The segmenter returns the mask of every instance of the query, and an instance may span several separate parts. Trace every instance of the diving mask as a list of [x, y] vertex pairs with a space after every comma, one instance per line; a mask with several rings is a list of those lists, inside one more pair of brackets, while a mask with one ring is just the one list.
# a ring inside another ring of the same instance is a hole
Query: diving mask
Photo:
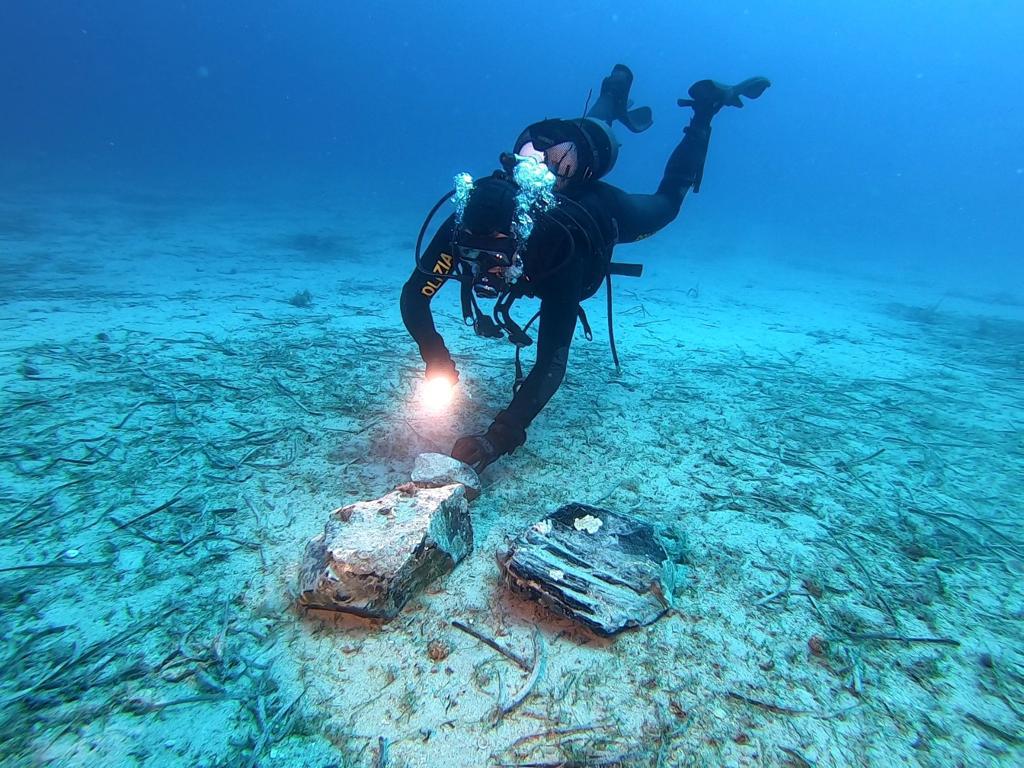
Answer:
[[516, 242], [514, 238], [482, 238], [463, 235], [454, 245], [457, 257], [471, 269], [474, 291], [478, 298], [494, 299], [517, 282], [523, 274], [523, 263], [516, 250]]

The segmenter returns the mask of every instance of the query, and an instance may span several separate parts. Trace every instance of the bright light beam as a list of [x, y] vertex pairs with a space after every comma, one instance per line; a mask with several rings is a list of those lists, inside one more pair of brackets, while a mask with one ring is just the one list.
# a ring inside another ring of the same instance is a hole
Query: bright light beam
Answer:
[[446, 376], [435, 376], [423, 381], [420, 390], [420, 401], [425, 410], [431, 413], [438, 413], [446, 409], [452, 402], [454, 395], [454, 383]]

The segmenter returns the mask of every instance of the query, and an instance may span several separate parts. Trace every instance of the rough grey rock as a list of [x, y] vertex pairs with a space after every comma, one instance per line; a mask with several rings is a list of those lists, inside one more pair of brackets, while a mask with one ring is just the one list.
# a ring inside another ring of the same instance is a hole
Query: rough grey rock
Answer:
[[600, 635], [609, 636], [628, 628], [648, 625], [662, 616], [669, 609], [677, 567], [652, 527], [640, 520], [595, 507], [574, 503], [562, 507], [533, 526], [497, 553], [499, 566], [513, 588], [535, 599], [561, 615], [579, 621]]
[[421, 488], [409, 483], [377, 500], [360, 502], [335, 510], [327, 521], [324, 533], [308, 541], [300, 573], [300, 604], [308, 607], [347, 612], [366, 617], [388, 619], [395, 617], [410, 598], [439, 576], [452, 570], [472, 549], [472, 529], [468, 506], [462, 484], [451, 484], [436, 488]]
[[480, 495], [481, 487], [479, 476], [473, 468], [462, 462], [447, 455], [436, 453], [423, 453], [416, 458], [411, 478], [416, 485], [427, 487], [436, 487], [456, 483], [465, 486], [467, 500], [472, 501]]

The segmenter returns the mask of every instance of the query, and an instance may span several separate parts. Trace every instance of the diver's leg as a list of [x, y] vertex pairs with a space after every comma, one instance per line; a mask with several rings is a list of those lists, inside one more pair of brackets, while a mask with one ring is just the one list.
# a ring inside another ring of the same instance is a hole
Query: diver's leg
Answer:
[[711, 120], [724, 105], [743, 107], [739, 97], [757, 98], [770, 84], [765, 78], [753, 78], [734, 86], [726, 86], [707, 80], [696, 83], [689, 89], [690, 99], [679, 101], [680, 105], [693, 107], [693, 116], [684, 131], [684, 136], [668, 159], [661, 183], [654, 195], [629, 194], [607, 184], [602, 192], [619, 224], [619, 242], [631, 242], [651, 235], [675, 219], [689, 189], [699, 192], [711, 134]]
[[692, 188], [697, 192], [702, 178], [711, 135], [711, 115], [703, 112], [695, 112], [685, 129], [683, 138], [673, 151], [668, 159], [662, 179], [655, 195], [668, 197], [674, 204], [677, 213], [687, 192]]
[[618, 222], [618, 242], [627, 243], [643, 239], [653, 234], [675, 219], [678, 214], [687, 190], [699, 184], [710, 137], [710, 119], [698, 122], [695, 116], [686, 130], [682, 140], [669, 157], [661, 183], [655, 194], [643, 194], [627, 193], [614, 186], [599, 182], [600, 188], [597, 192], [605, 207]]
[[666, 194], [678, 199], [680, 206], [687, 190], [692, 186], [694, 193], [699, 192], [711, 133], [711, 120], [723, 106], [743, 107], [740, 95], [755, 100], [770, 86], [770, 81], [762, 77], [753, 77], [733, 86], [728, 86], [709, 80], [698, 81], [689, 88], [689, 99], [678, 99], [679, 105], [692, 107], [693, 115], [689, 124], [684, 130], [684, 138], [669, 158], [663, 178], [656, 194]]

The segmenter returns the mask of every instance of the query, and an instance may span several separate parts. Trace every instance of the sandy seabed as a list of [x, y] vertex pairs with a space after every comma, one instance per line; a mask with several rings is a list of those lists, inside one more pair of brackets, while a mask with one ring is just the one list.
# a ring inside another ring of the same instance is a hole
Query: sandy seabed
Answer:
[[[477, 339], [462, 326], [454, 288], [435, 300], [438, 319], [462, 373], [460, 399], [448, 415], [425, 415], [414, 402], [421, 365], [399, 319], [398, 292], [408, 273], [416, 222], [361, 212], [357, 201], [322, 200], [307, 206], [233, 208], [144, 196], [28, 196], [0, 201], [0, 521], [1, 624], [0, 763], [12, 766], [735, 766], [1007, 766], [1024, 764], [1024, 441], [1024, 297], [769, 260], [678, 241], [685, 223], [616, 256], [649, 263], [645, 278], [617, 283], [615, 320], [623, 371], [611, 365], [602, 297], [587, 303], [596, 341], [576, 337], [566, 383], [531, 428], [528, 444], [484, 473], [485, 494], [472, 505], [477, 548], [387, 626], [297, 611], [294, 578], [304, 545], [337, 505], [381, 495], [407, 479], [414, 457], [484, 427], [511, 394], [511, 345]], [[601, 640], [509, 593], [497, 574], [494, 549], [544, 514], [572, 500], [633, 512], [687, 543], [686, 577], [675, 594], [676, 611], [649, 628]], [[544, 674], [530, 674], [450, 623], [456, 619], [529, 659], [536, 628], [546, 649]]]

